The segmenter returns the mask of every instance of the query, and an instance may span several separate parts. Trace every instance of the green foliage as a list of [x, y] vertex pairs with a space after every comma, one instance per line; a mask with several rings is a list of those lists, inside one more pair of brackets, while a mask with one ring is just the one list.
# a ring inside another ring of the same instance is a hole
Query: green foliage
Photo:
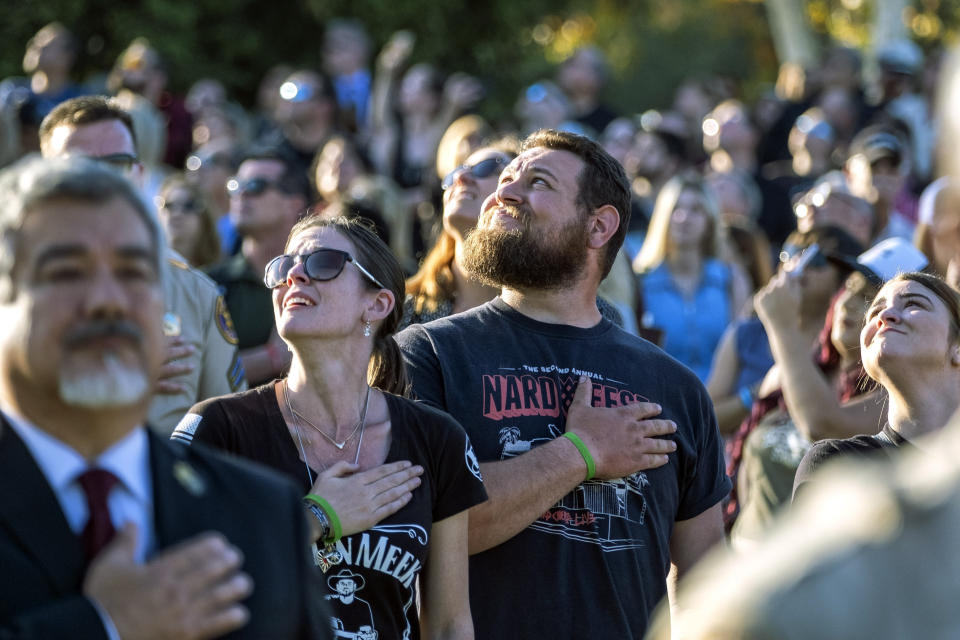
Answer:
[[[196, 79], [208, 75], [222, 80], [237, 100], [252, 105], [259, 79], [273, 64], [318, 67], [324, 23], [332, 17], [357, 17], [367, 25], [376, 48], [398, 29], [409, 29], [418, 35], [413, 61], [432, 61], [444, 71], [465, 71], [479, 76], [487, 90], [484, 114], [496, 121], [509, 116], [521, 87], [553, 73], [553, 64], [575, 45], [592, 41], [606, 51], [611, 60], [612, 76], [609, 99], [625, 113], [668, 104], [674, 87], [685, 77], [720, 72], [749, 83], [773, 79], [775, 70], [761, 4], [734, 0], [511, 0], [427, 2], [423, 0], [304, 0], [272, 3], [259, 0], [55, 0], [2, 0], [4, 20], [0, 21], [0, 77], [23, 74], [20, 67], [25, 43], [43, 24], [58, 19], [74, 31], [84, 48], [77, 74], [84, 78], [106, 73], [125, 46], [136, 36], [146, 36], [165, 58], [173, 88], [182, 92]], [[549, 34], [553, 24], [559, 36], [546, 45], [533, 36]]]

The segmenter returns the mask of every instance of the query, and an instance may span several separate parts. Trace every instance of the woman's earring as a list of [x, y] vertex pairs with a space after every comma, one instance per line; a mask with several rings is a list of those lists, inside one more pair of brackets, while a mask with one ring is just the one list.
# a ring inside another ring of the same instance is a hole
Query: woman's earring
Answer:
[[363, 335], [366, 337], [370, 337], [372, 333], [371, 324], [369, 321], [364, 321], [363, 331]]

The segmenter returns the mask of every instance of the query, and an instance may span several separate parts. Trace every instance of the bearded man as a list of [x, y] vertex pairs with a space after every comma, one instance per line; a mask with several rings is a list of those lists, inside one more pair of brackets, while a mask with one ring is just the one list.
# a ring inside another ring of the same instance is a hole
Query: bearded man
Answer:
[[417, 397], [454, 415], [471, 435], [490, 499], [470, 511], [470, 594], [477, 638], [579, 637], [642, 638], [651, 611], [667, 592], [668, 576], [679, 577], [712, 545], [723, 538], [719, 502], [730, 490], [710, 399], [695, 376], [656, 347], [602, 319], [596, 307], [597, 287], [609, 270], [627, 231], [631, 189], [621, 166], [596, 143], [573, 134], [544, 129], [526, 138], [521, 154], [502, 171], [496, 191], [485, 200], [477, 229], [465, 240], [466, 266], [476, 279], [501, 288], [501, 296], [474, 310], [408, 329], [398, 336]]

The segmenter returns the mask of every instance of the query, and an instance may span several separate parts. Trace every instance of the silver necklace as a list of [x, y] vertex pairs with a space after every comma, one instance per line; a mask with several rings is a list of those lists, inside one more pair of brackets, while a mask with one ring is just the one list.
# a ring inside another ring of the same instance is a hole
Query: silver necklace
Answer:
[[[343, 554], [332, 544], [323, 544], [315, 541], [312, 545], [315, 564], [320, 567], [325, 575], [331, 567], [343, 563]], [[290, 403], [286, 379], [283, 381], [283, 393], [285, 404], [294, 422], [294, 427], [301, 455], [303, 459], [309, 484], [312, 488], [314, 482], [312, 474], [307, 458], [299, 426], [299, 418], [297, 413], [293, 411]], [[368, 385], [363, 412], [361, 417], [360, 432], [354, 463], [355, 466], [358, 462], [363, 436], [367, 404], [369, 400], [370, 388]]]
[[318, 432], [339, 450], [342, 450], [349, 441], [362, 429], [364, 424], [370, 397], [370, 388], [368, 385], [360, 419], [354, 429], [346, 439], [339, 443], [333, 438], [307, 418], [295, 410], [289, 400], [288, 389], [286, 379], [284, 379], [284, 393], [288, 410], [295, 419], [304, 422]]
[[[308, 463], [299, 426], [300, 417], [291, 407], [286, 379], [283, 380], [283, 393], [285, 404], [293, 419], [294, 423], [293, 425], [297, 438], [299, 449], [304, 462], [309, 483], [312, 488], [314, 482], [311, 470]], [[365, 426], [365, 421], [370, 392], [370, 388], [368, 385], [359, 428], [360, 435], [355, 456], [354, 465], [358, 464]], [[345, 443], [354, 436], [352, 436], [343, 442]], [[342, 445], [338, 448], [342, 449]]]

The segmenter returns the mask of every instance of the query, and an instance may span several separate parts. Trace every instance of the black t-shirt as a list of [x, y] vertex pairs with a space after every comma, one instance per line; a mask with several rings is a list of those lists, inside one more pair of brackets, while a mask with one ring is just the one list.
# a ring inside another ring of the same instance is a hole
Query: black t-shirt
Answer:
[[861, 435], [846, 439], [826, 439], [814, 443], [804, 456], [794, 477], [793, 500], [796, 500], [801, 490], [806, 491], [814, 475], [826, 462], [835, 460], [841, 457], [858, 458], [875, 458], [885, 455], [889, 457], [896, 455], [897, 450], [912, 444], [887, 424], [881, 432], [875, 435]]
[[[337, 545], [344, 562], [331, 568], [325, 577], [329, 591], [325, 597], [333, 613], [332, 626], [341, 636], [367, 640], [420, 637], [416, 588], [418, 575], [427, 558], [432, 523], [449, 517], [487, 499], [476, 458], [463, 429], [449, 416], [423, 404], [385, 393], [391, 424], [391, 441], [386, 463], [407, 460], [424, 467], [421, 483], [406, 506], [366, 531], [343, 538]], [[303, 461], [288, 430], [271, 383], [242, 393], [212, 399], [196, 404], [178, 426], [171, 438], [183, 442], [200, 442], [283, 471], [300, 484], [306, 494], [310, 487]]]
[[675, 521], [692, 518], [719, 502], [729, 491], [712, 404], [697, 377], [658, 348], [619, 329], [606, 319], [589, 329], [537, 322], [519, 313], [498, 298], [480, 307], [424, 325], [414, 325], [398, 335], [417, 396], [454, 415], [468, 432], [481, 462], [505, 460], [562, 435], [565, 429], [565, 416], [581, 374], [592, 378], [594, 406], [614, 406], [642, 401], [658, 402], [664, 408], [660, 417], [676, 421], [678, 450], [663, 467], [614, 480], [584, 482], [511, 540], [470, 558], [470, 596], [477, 638], [638, 638], [643, 636], [651, 610], [666, 593], [666, 578], [670, 565], [669, 543]]

